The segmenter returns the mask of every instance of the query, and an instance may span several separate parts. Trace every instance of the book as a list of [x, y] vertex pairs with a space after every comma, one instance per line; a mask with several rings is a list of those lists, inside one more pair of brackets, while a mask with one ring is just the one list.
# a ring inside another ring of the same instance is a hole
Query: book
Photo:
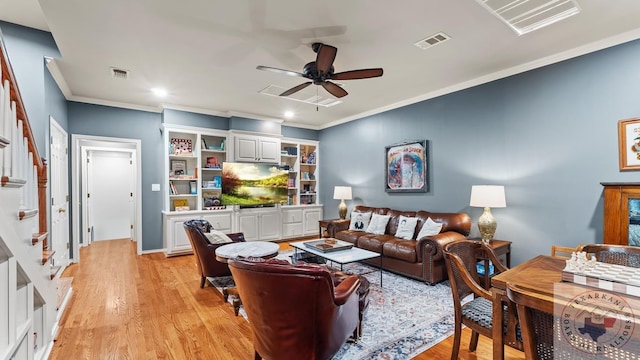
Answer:
[[221, 168], [221, 167], [216, 156], [210, 156], [212, 157], [207, 157], [205, 167], [208, 168], [214, 168], [218, 169]]
[[201, 149], [205, 149], [209, 148], [207, 146], [206, 140], [203, 138], [201, 138]]
[[174, 199], [173, 202], [174, 207], [175, 211], [183, 211], [190, 210], [189, 204], [187, 199]]
[[189, 182], [190, 194], [194, 195], [197, 194], [197, 182], [195, 181], [191, 181]]

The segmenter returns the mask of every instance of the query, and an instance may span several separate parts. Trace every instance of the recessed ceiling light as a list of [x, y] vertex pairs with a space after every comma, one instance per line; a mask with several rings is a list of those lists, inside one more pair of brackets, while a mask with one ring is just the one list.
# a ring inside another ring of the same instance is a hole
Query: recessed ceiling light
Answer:
[[284, 116], [286, 119], [290, 119], [293, 118], [295, 114], [294, 113], [293, 111], [286, 111], [284, 112]]
[[166, 89], [162, 88], [152, 88], [151, 90], [153, 94], [159, 97], [164, 97], [168, 95], [168, 93]]

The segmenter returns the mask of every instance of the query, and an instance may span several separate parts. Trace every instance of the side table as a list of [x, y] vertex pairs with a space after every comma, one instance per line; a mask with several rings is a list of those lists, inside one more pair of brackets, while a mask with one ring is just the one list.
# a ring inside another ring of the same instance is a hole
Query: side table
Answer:
[[327, 236], [324, 236], [323, 232], [328, 228], [329, 224], [335, 221], [341, 220], [343, 219], [321, 219], [323, 220], [319, 220], [319, 238], [328, 237], [329, 237], [328, 233]]
[[[504, 240], [492, 239], [488, 244], [493, 250], [502, 263], [509, 269], [511, 265], [511, 258], [510, 254], [511, 248], [511, 241]], [[484, 267], [484, 275], [479, 278], [481, 284], [485, 289], [489, 290], [491, 287], [491, 282], [490, 280], [492, 276], [490, 273], [490, 263], [491, 263], [489, 259], [481, 259], [480, 261]], [[481, 238], [472, 238], [469, 240], [481, 241]]]

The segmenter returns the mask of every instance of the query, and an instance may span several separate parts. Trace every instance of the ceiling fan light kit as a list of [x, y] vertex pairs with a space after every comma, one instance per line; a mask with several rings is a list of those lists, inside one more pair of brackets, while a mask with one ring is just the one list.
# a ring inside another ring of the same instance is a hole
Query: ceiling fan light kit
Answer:
[[307, 87], [312, 84], [321, 86], [332, 95], [338, 98], [348, 95], [348, 92], [339, 85], [329, 80], [350, 80], [371, 78], [383, 76], [383, 68], [359, 69], [335, 73], [333, 65], [337, 52], [337, 48], [333, 46], [320, 43], [312, 43], [312, 50], [317, 53], [316, 60], [308, 63], [304, 65], [302, 73], [289, 70], [280, 69], [266, 66], [257, 66], [257, 70], [271, 71], [291, 76], [308, 78], [310, 80], [287, 90], [281, 93], [280, 96], [289, 96]]

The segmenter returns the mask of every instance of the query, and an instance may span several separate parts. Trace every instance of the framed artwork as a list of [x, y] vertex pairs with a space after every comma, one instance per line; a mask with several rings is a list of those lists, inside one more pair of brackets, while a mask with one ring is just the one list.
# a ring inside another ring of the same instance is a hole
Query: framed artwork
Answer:
[[170, 167], [171, 175], [176, 176], [181, 176], [186, 175], [186, 160], [171, 160], [170, 165]]
[[640, 170], [640, 118], [634, 118], [632, 119], [620, 120], [618, 123], [619, 160], [620, 168], [621, 171], [626, 170]]
[[420, 140], [387, 146], [385, 149], [385, 192], [428, 192], [427, 151], [428, 140]]

